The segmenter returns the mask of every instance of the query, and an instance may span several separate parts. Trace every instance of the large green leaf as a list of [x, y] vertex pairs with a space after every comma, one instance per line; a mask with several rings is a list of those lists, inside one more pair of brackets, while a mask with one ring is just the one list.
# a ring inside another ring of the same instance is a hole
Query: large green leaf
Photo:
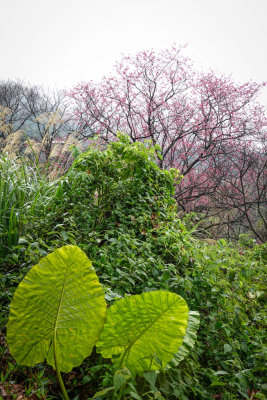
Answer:
[[161, 360], [163, 367], [171, 360], [182, 343], [186, 331], [188, 316], [188, 308], [185, 300], [176, 294], [165, 291], [154, 291], [124, 298], [118, 301], [107, 310], [107, 320], [97, 345], [98, 351], [106, 358], [112, 358], [114, 363], [121, 368], [125, 366], [129, 368], [133, 373], [160, 369], [159, 360]]
[[31, 366], [45, 360], [55, 368], [54, 349], [56, 354], [58, 369], [64, 372], [68, 372], [74, 367], [80, 365], [84, 358], [91, 354], [92, 349], [99, 337], [100, 333], [103, 328], [106, 310], [106, 305], [103, 292], [97, 276], [85, 253], [75, 246], [64, 246], [46, 257], [40, 260], [39, 264], [33, 267], [20, 284], [15, 293], [11, 306], [9, 321], [7, 325], [7, 339], [10, 351], [18, 363]]

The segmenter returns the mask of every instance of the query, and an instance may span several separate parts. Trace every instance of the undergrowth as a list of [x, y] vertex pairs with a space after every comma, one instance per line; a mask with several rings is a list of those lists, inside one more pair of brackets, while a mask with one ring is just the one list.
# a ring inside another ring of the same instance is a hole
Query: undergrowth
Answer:
[[[199, 311], [201, 323], [196, 344], [190, 355], [178, 366], [157, 374], [157, 379], [154, 383], [146, 379], [127, 377], [127, 385], [136, 385], [139, 399], [190, 399], [266, 399], [267, 388], [264, 378], [266, 374], [266, 347], [264, 343], [266, 336], [266, 244], [247, 243], [229, 243], [222, 239], [213, 243], [195, 238], [193, 232], [196, 228], [177, 218], [177, 207], [173, 197], [175, 185], [179, 184], [181, 178], [177, 170], [161, 171], [155, 163], [158, 150], [153, 148], [150, 143], [130, 143], [126, 136], [120, 135], [117, 141], [109, 145], [103, 152], [92, 146], [77, 158], [66, 175], [51, 183], [27, 170], [24, 175], [16, 172], [10, 180], [6, 174], [1, 187], [8, 183], [14, 192], [3, 204], [0, 217], [2, 246], [0, 285], [2, 313], [1, 322], [1, 388], [6, 394], [6, 399], [19, 398], [15, 388], [27, 399], [59, 399], [54, 373], [48, 366], [31, 368], [18, 366], [10, 356], [5, 341], [5, 327], [8, 317], [9, 305], [16, 287], [28, 270], [49, 252], [65, 244], [76, 244], [84, 251], [92, 262], [106, 293], [106, 299], [111, 305], [114, 300], [129, 294], [135, 294], [158, 289], [169, 290], [182, 296], [187, 302], [190, 308]], [[92, 357], [65, 377], [66, 386], [71, 399], [82, 400], [91, 399], [99, 386], [103, 389], [112, 386], [115, 372], [114, 366], [94, 352]], [[110, 391], [98, 399], [115, 399], [117, 395]], [[13, 168], [21, 171], [22, 166], [12, 161]], [[158, 389], [151, 392], [151, 383]], [[2, 162], [7, 164], [11, 162], [2, 158]], [[12, 213], [17, 216], [12, 221]]]

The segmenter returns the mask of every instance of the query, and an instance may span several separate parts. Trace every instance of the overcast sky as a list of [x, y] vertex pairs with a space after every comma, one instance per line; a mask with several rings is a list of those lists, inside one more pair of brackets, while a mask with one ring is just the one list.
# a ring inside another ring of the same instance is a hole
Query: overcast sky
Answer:
[[[98, 80], [104, 75], [108, 75], [115, 62], [120, 59], [122, 54], [134, 54], [140, 50], [153, 49], [158, 50], [171, 47], [173, 43], [187, 46], [183, 53], [194, 61], [197, 69], [202, 70], [212, 69], [220, 73], [231, 74], [237, 82], [245, 82], [251, 80], [258, 82], [267, 81], [267, 0], [7, 0], [0, 0], [0, 79], [21, 79], [34, 84], [69, 88], [81, 81]], [[260, 102], [267, 107], [267, 86], [260, 97]]]

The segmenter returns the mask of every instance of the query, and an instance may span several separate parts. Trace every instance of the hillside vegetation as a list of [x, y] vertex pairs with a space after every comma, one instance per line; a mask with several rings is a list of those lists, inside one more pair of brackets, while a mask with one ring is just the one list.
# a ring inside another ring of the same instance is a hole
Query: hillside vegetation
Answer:
[[[85, 152], [73, 149], [74, 163], [64, 175], [49, 181], [45, 169], [19, 158], [11, 160], [7, 155], [0, 155], [0, 235], [1, 357], [1, 395], [3, 399], [61, 399], [55, 371], [49, 364], [38, 364], [33, 367], [17, 364], [9, 352], [6, 340], [6, 329], [11, 301], [17, 287], [27, 273], [44, 257], [65, 245], [78, 246], [91, 261], [103, 290], [109, 309], [121, 299], [144, 293], [158, 291], [171, 292], [182, 297], [196, 317], [190, 321], [196, 328], [199, 313], [200, 324], [197, 334], [189, 323], [181, 355], [165, 366], [155, 353], [155, 361], [158, 367], [138, 373], [126, 367], [121, 369], [94, 349], [92, 354], [70, 372], [62, 375], [70, 399], [85, 400], [94, 398], [106, 400], [129, 399], [189, 400], [194, 399], [265, 399], [267, 391], [266, 381], [266, 349], [264, 342], [266, 335], [266, 244], [259, 245], [252, 239], [243, 234], [235, 244], [223, 239], [205, 239], [205, 234], [194, 221], [194, 215], [190, 214], [179, 220], [175, 192], [183, 177], [177, 169], [161, 170], [156, 162], [161, 156], [160, 146], [153, 147], [151, 142], [131, 141], [127, 135], [118, 134], [116, 140], [104, 147], [99, 146], [99, 141], [93, 141]], [[33, 340], [34, 331], [28, 335]]]

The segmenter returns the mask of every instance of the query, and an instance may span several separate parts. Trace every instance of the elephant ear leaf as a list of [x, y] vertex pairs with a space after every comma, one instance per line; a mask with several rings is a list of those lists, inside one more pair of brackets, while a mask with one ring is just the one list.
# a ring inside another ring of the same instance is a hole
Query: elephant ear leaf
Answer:
[[113, 362], [120, 368], [127, 367], [133, 373], [138, 373], [150, 370], [157, 370], [164, 367], [173, 357], [178, 350], [183, 341], [186, 330], [188, 317], [188, 308], [185, 300], [176, 294], [165, 291], [154, 291], [128, 297], [119, 300], [107, 310], [107, 320], [97, 345], [97, 351], [101, 353], [104, 358], [112, 358]]
[[7, 325], [7, 339], [10, 351], [18, 363], [31, 366], [46, 360], [51, 365], [64, 372], [68, 372], [74, 367], [80, 365], [84, 358], [90, 355], [93, 347], [97, 341], [103, 328], [106, 311], [106, 305], [102, 289], [91, 263], [83, 251], [76, 246], [68, 245], [56, 250], [44, 258], [30, 270], [16, 290], [11, 306], [9, 321]]

